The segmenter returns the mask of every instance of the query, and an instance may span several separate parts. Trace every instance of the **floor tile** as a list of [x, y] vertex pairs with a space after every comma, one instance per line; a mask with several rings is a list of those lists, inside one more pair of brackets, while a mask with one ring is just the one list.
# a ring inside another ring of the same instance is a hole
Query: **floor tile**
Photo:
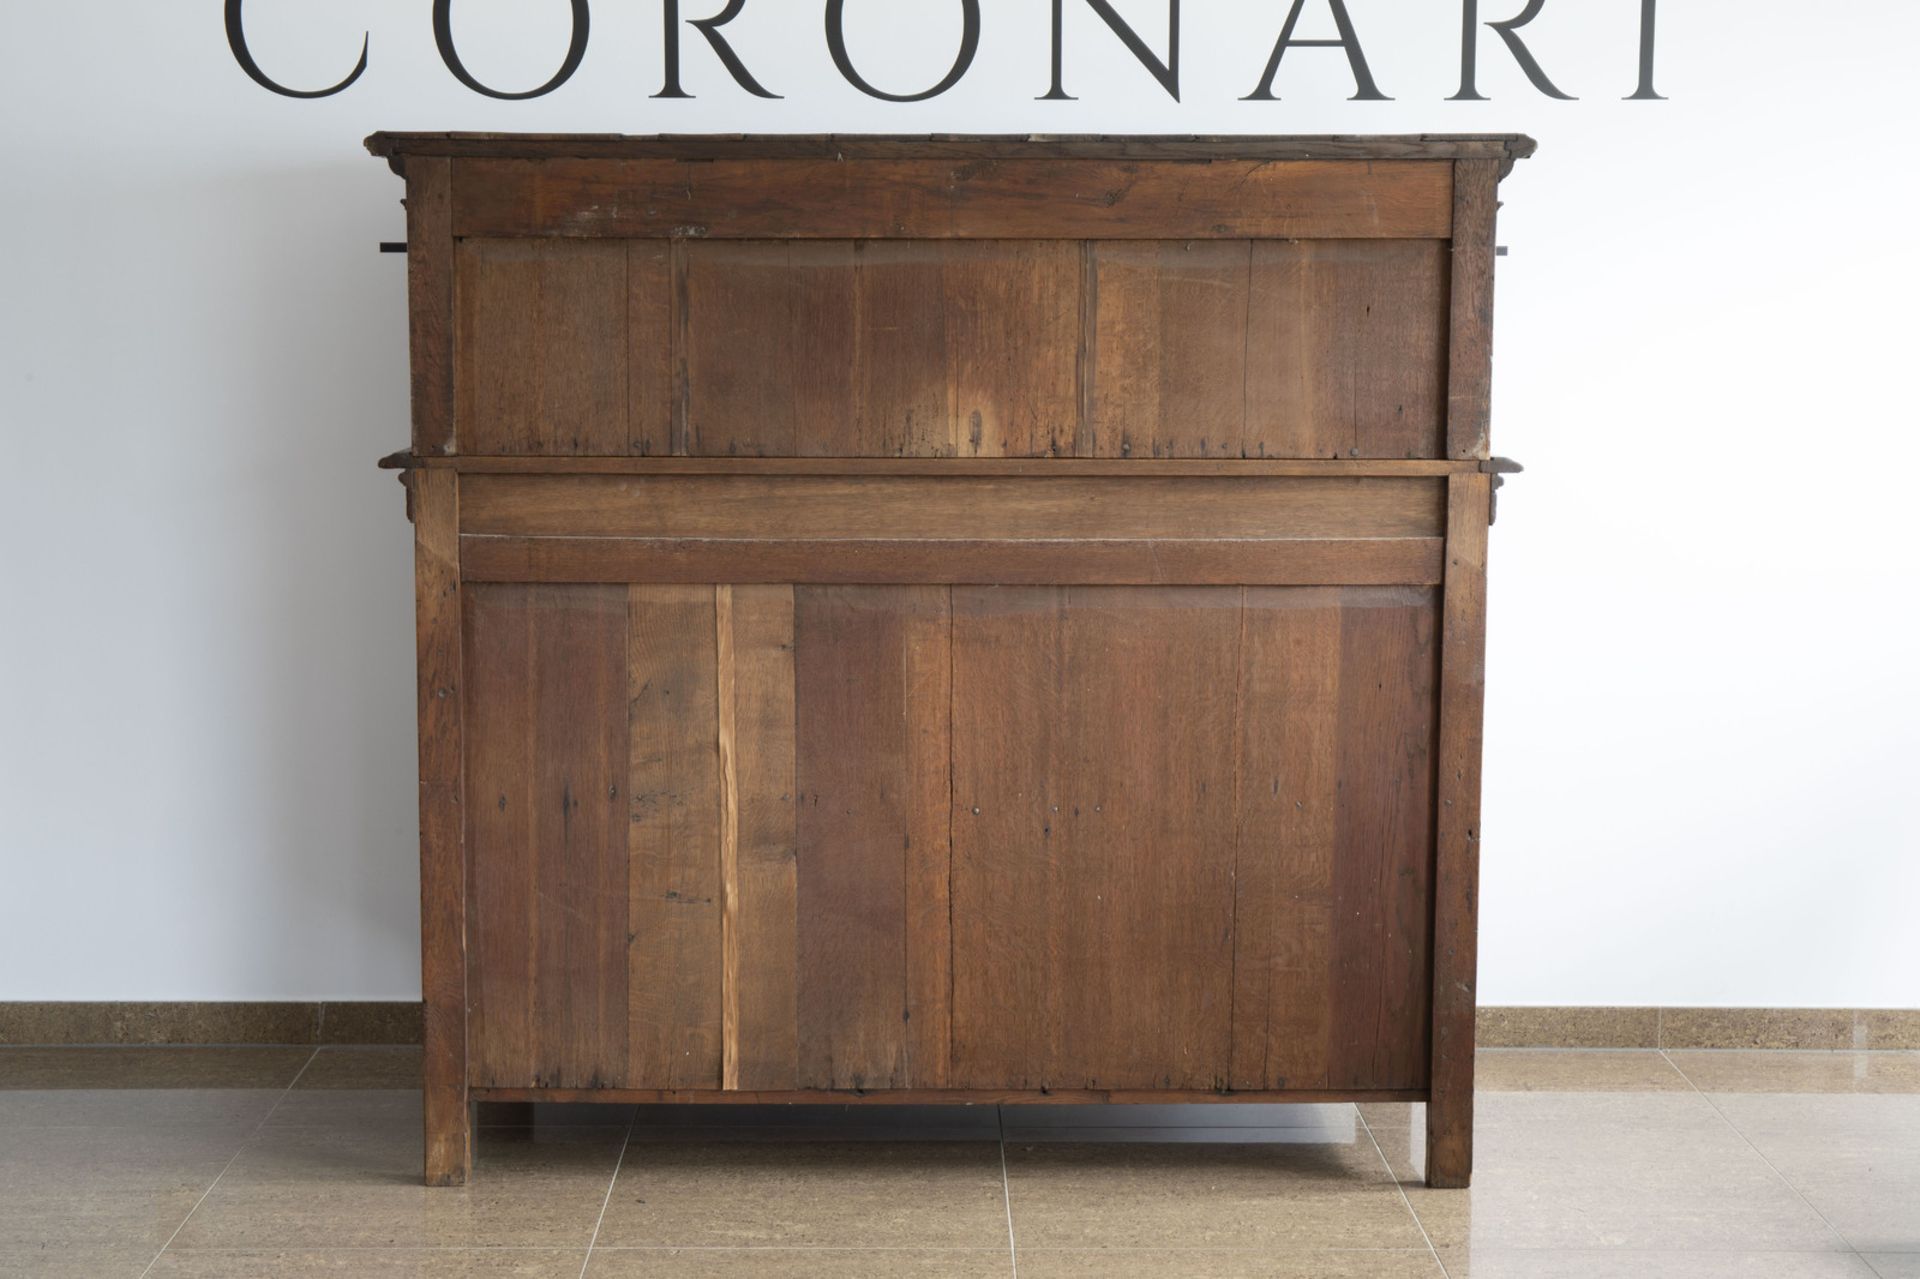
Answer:
[[126, 1127], [157, 1128], [190, 1126], [234, 1128], [243, 1136], [264, 1119], [286, 1093], [279, 1090], [126, 1089], [47, 1090], [0, 1090], [0, 1129], [11, 1127]]
[[1416, 1108], [1408, 1126], [1372, 1123], [1372, 1131], [1434, 1243], [1441, 1247], [1703, 1251], [1819, 1251], [1845, 1249], [1841, 1240], [1698, 1093], [1488, 1093], [1477, 1098], [1474, 1184], [1471, 1191], [1436, 1191], [1424, 1186], [1424, 1108]]
[[140, 1279], [159, 1246], [108, 1246], [82, 1242], [26, 1244], [0, 1243], [0, 1276], [30, 1276], [34, 1279]]
[[1369, 1140], [1347, 1144], [1287, 1145], [1108, 1145], [1007, 1143], [1008, 1177], [1015, 1238], [1023, 1248], [1052, 1249], [1236, 1248], [1278, 1250], [1321, 1250], [1351, 1248], [1416, 1249], [1424, 1240]]
[[1173, 1105], [1009, 1105], [1001, 1111], [1007, 1129], [1146, 1127], [1171, 1128], [1243, 1127], [1321, 1129], [1351, 1125], [1355, 1109], [1349, 1104], [1200, 1103]]
[[1712, 1100], [1738, 1129], [1850, 1244], [1861, 1251], [1895, 1252], [1920, 1251], [1920, 1095], [1788, 1095], [1718, 1094]]
[[333, 1279], [578, 1279], [587, 1249], [380, 1249], [300, 1250], [186, 1250], [170, 1247], [155, 1264], [148, 1279], [311, 1279], [324, 1276]]
[[0, 1089], [185, 1089], [240, 1088], [285, 1089], [314, 1055], [311, 1047], [137, 1047], [28, 1048], [0, 1047]]
[[421, 1183], [422, 1137], [417, 1125], [365, 1122], [266, 1128], [246, 1146], [182, 1230], [176, 1248], [323, 1249], [349, 1247], [586, 1247], [626, 1136], [620, 1128], [490, 1129], [477, 1140], [475, 1171], [466, 1187], [428, 1189]]
[[638, 1132], [664, 1136], [675, 1133], [700, 1133], [705, 1139], [938, 1140], [999, 1140], [1000, 1124], [997, 1106], [867, 1105], [736, 1105], [640, 1106], [634, 1122]]
[[245, 1132], [230, 1125], [154, 1127], [19, 1127], [0, 1129], [0, 1241], [15, 1249], [74, 1244], [148, 1249], [149, 1257], [166, 1242], [242, 1144]]
[[1920, 1279], [1920, 1251], [1906, 1253], [1868, 1253], [1864, 1258], [1881, 1279]]
[[421, 1085], [421, 1053], [418, 1047], [322, 1047], [317, 1050], [294, 1086], [298, 1089], [418, 1089]]
[[1668, 1053], [1675, 1066], [1696, 1086], [1706, 1092], [1781, 1093], [1920, 1093], [1920, 1052], [1829, 1052], [1706, 1050]]
[[1657, 1050], [1599, 1050], [1565, 1051], [1516, 1049], [1482, 1050], [1476, 1057], [1476, 1092], [1551, 1092], [1688, 1091], [1692, 1086]]
[[1416, 1250], [1365, 1250], [1282, 1253], [1244, 1250], [1138, 1250], [1037, 1250], [1022, 1248], [1018, 1256], [1018, 1272], [1022, 1279], [1113, 1279], [1124, 1276], [1176, 1279], [1445, 1279], [1431, 1251], [1424, 1246]]
[[607, 1204], [598, 1242], [608, 1247], [889, 1247], [994, 1248], [1007, 1243], [1007, 1224], [1001, 1160], [998, 1143], [702, 1142], [651, 1139], [636, 1133]]
[[869, 1249], [596, 1249], [586, 1273], [588, 1279], [789, 1279], [992, 1279], [1008, 1279], [1012, 1272], [1010, 1253], [1004, 1245], [998, 1248], [961, 1250]]
[[1659, 1252], [1624, 1250], [1580, 1250], [1556, 1251], [1479, 1248], [1440, 1250], [1449, 1279], [1875, 1279], [1872, 1269], [1851, 1253]]

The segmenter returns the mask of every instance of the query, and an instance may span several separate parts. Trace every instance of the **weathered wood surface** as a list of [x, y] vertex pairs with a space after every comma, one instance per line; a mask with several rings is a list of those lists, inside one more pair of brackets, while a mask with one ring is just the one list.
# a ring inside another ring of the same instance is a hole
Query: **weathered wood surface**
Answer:
[[787, 240], [1073, 238], [1447, 238], [1452, 227], [1452, 163], [1439, 160], [1303, 160], [1284, 163], [1238, 159], [1172, 163], [1044, 158], [867, 161], [827, 159], [678, 161], [645, 159], [471, 159], [455, 160], [453, 234], [465, 237], [516, 236]]

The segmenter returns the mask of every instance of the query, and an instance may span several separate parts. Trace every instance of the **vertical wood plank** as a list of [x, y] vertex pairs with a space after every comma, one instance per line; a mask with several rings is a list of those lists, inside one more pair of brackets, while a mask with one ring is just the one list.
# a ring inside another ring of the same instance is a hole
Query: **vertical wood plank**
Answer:
[[468, 891], [471, 1070], [473, 1084], [524, 1086], [538, 1068], [533, 1017], [535, 898], [534, 792], [532, 785], [534, 665], [532, 585], [469, 584], [465, 587], [466, 723], [466, 788], [471, 800], [466, 818], [470, 887]]
[[1487, 458], [1490, 450], [1490, 430], [1495, 253], [1500, 163], [1493, 160], [1462, 160], [1455, 163], [1448, 391], [1447, 456], [1455, 458]]
[[443, 470], [409, 471], [415, 515], [416, 614], [422, 934], [424, 1162], [427, 1185], [463, 1185], [471, 1168], [471, 1113], [468, 1101], [467, 951], [463, 773], [463, 706], [467, 684], [463, 667], [462, 604], [458, 564], [458, 474]]
[[1094, 329], [1089, 346], [1088, 419], [1076, 444], [1076, 455], [1099, 457], [1241, 457], [1246, 423], [1250, 242], [1224, 241], [1103, 241], [1092, 245]]
[[629, 880], [627, 788], [630, 758], [626, 704], [629, 660], [627, 587], [609, 586], [536, 587], [533, 616], [535, 701], [533, 708], [536, 866], [535, 1033], [540, 1049], [536, 1082], [553, 1087], [611, 1087], [627, 1069]]
[[415, 156], [407, 162], [407, 254], [413, 451], [419, 455], [448, 454], [456, 450], [454, 376], [454, 240], [452, 232], [452, 163], [444, 157]]
[[637, 455], [658, 455], [674, 453], [674, 439], [677, 363], [674, 250], [666, 240], [635, 240], [627, 243], [627, 302], [626, 363], [628, 378], [625, 452]]
[[906, 931], [905, 1078], [913, 1087], [945, 1087], [951, 1076], [951, 885], [952, 867], [951, 756], [952, 722], [951, 587], [914, 593], [914, 612], [902, 637], [902, 695], [907, 709], [903, 748], [904, 784], [908, 790], [904, 872]]
[[1254, 243], [1248, 343], [1246, 457], [1442, 457], [1446, 390], [1448, 281], [1445, 243], [1437, 241], [1263, 241]]
[[1329, 1083], [1336, 1088], [1414, 1088], [1426, 1081], [1431, 970], [1431, 874], [1435, 681], [1434, 604], [1425, 588], [1348, 588], [1342, 598], [1337, 768], [1342, 793], [1335, 825], [1334, 890], [1336, 895], [1333, 982], [1337, 1010]]
[[951, 384], [952, 438], [961, 456], [1018, 457], [1071, 454], [1077, 427], [1082, 245], [1073, 241], [952, 241], [943, 243], [948, 367]]
[[1052, 866], [1065, 852], [1061, 778], [1065, 587], [955, 586], [952, 595], [952, 929], [953, 975], [952, 1086], [964, 1088], [1037, 1088], [1047, 1086], [1065, 1001], [1071, 994], [1059, 972], [1059, 957], [1049, 932]]
[[628, 1057], [629, 785], [627, 587], [488, 585], [468, 588], [465, 642], [470, 658], [467, 704], [467, 784], [474, 799], [468, 811], [472, 1081], [481, 1085], [572, 1087], [612, 1086], [626, 1074]]
[[630, 375], [628, 248], [621, 241], [519, 240], [461, 240], [455, 253], [458, 270], [457, 392], [464, 451], [477, 454], [616, 455], [628, 451]]
[[627, 1086], [669, 1089], [718, 1087], [722, 1069], [722, 797], [714, 588], [701, 586], [654, 585], [630, 587], [628, 705], [631, 757], [628, 793], [630, 889], [628, 972], [629, 993]]
[[1475, 474], [1450, 477], [1446, 577], [1443, 589], [1435, 856], [1431, 1094], [1427, 1112], [1427, 1177], [1432, 1186], [1461, 1188], [1471, 1181], [1480, 831], [1479, 822], [1485, 653], [1486, 569], [1491, 477]]
[[[950, 389], [947, 371], [948, 336], [943, 298], [943, 246], [912, 242], [862, 241], [854, 243], [855, 299], [855, 350], [851, 372], [855, 406], [852, 436], [833, 442], [832, 451], [871, 456], [951, 457], [958, 451], [949, 407]], [[834, 435], [829, 423], [808, 423], [810, 434]]]
[[[947, 662], [947, 588], [903, 587], [807, 587], [795, 591], [795, 707], [796, 781], [799, 789], [798, 998], [800, 1070], [803, 1086], [843, 1088], [907, 1087], [915, 1080], [912, 1048], [938, 1042], [940, 1030], [908, 1029], [915, 1017], [915, 993], [930, 984], [920, 965], [935, 963], [944, 982], [945, 928], [932, 939], [917, 934], [934, 926], [935, 916], [912, 901], [913, 888], [927, 877], [912, 844], [918, 834], [924, 851], [944, 827], [943, 752], [932, 746], [945, 730], [944, 680], [936, 669]], [[939, 1018], [937, 1006], [918, 1015]]]
[[1340, 589], [1249, 588], [1246, 593], [1247, 622], [1239, 677], [1241, 772], [1235, 924], [1233, 1087], [1242, 1089], [1327, 1088], [1335, 1016], [1333, 970], [1335, 822], [1341, 795], [1337, 761], [1341, 643]]
[[738, 883], [728, 999], [737, 1032], [727, 1088], [780, 1090], [799, 1087], [796, 976], [797, 965], [798, 846], [795, 769], [794, 592], [790, 586], [740, 585], [728, 588], [730, 619], [721, 665], [722, 686], [729, 690], [723, 723], [728, 726], [732, 765], [728, 783], [734, 826]]

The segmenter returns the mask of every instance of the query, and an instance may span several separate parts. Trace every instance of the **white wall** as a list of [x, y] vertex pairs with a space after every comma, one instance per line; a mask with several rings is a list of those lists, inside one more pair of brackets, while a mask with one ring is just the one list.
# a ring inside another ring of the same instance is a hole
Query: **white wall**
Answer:
[[[1529, 130], [1543, 145], [1505, 187], [1495, 444], [1530, 467], [1505, 493], [1495, 540], [1487, 746], [1482, 998], [1487, 1002], [1920, 1006], [1920, 834], [1912, 808], [1920, 751], [1915, 520], [1916, 182], [1908, 87], [1920, 5], [1862, 0], [1844, 22], [1788, 0], [1665, 0], [1658, 49], [1664, 103], [1622, 102], [1634, 86], [1638, 0], [1553, 0], [1526, 34], [1575, 104], [1541, 99], [1488, 33], [1479, 104], [1456, 103], [1459, 9], [1445, 0], [1349, 0], [1387, 103], [1357, 103], [1337, 52], [1291, 53], [1277, 103], [1245, 103], [1286, 10], [1278, 0], [1187, 0], [1183, 104], [1170, 101], [1077, 0], [1069, 0], [1069, 103], [1046, 102], [1048, 17], [1042, 0], [985, 0], [985, 38], [972, 74], [942, 100], [907, 107], [869, 101], [833, 73], [815, 1], [753, 0], [729, 33], [781, 103], [744, 95], [689, 31], [684, 102], [660, 102], [659, 0], [597, 0], [587, 61], [569, 86], [537, 102], [491, 102], [456, 84], [436, 57], [424, 0], [248, 0], [255, 55], [284, 84], [319, 87], [344, 75], [371, 30], [371, 69], [344, 95], [306, 102], [272, 96], [242, 76], [206, 0], [11, 5], [0, 53], [0, 118], [8, 123], [0, 225], [0, 999], [408, 998], [417, 994], [409, 538], [399, 487], [372, 462], [407, 439], [403, 259], [375, 255], [376, 240], [403, 238], [399, 181], [358, 148], [370, 130], [1328, 132]], [[852, 55], [891, 88], [931, 85], [950, 64], [959, 21], [953, 0], [849, 0]], [[455, 28], [474, 73], [514, 87], [544, 82], [565, 47], [565, 0], [459, 0]], [[1120, 3], [1158, 47], [1164, 4]], [[1331, 35], [1325, 3], [1311, 0], [1301, 36]]]

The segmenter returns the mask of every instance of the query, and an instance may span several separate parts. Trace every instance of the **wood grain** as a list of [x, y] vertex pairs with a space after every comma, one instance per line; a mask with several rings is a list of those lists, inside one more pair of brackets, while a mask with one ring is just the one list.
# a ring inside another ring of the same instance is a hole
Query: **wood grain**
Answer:
[[450, 161], [442, 158], [424, 157], [413, 162], [408, 178], [406, 202], [408, 235], [407, 263], [413, 452], [424, 456], [451, 453], [455, 448], [454, 285], [453, 193]]
[[422, 946], [423, 1051], [422, 1066], [426, 1182], [438, 1186], [465, 1184], [472, 1162], [471, 1112], [468, 1102], [468, 940], [465, 917], [468, 871], [464, 832], [463, 756], [466, 679], [462, 640], [462, 596], [458, 560], [459, 477], [451, 472], [409, 474], [415, 525], [415, 572]]
[[475, 882], [470, 890], [473, 1074], [476, 1083], [533, 1081], [542, 1086], [589, 1087], [615, 1085], [626, 1075], [628, 1051], [628, 780], [628, 591], [619, 587], [500, 586], [468, 590], [465, 639], [469, 652], [467, 772], [476, 799], [468, 814]]
[[936, 588], [863, 586], [801, 589], [795, 593], [795, 727], [800, 869], [798, 884], [798, 1013], [801, 1086], [832, 1088], [902, 1087], [918, 1083], [917, 1063], [935, 1082], [945, 1077], [944, 1060], [916, 1063], [914, 1048], [944, 1053], [943, 1018], [948, 984], [945, 915], [912, 898], [941, 873], [947, 825], [946, 763], [948, 642], [948, 591]]
[[794, 589], [788, 585], [731, 586], [731, 630], [727, 668], [732, 688], [733, 777], [739, 892], [735, 912], [737, 948], [729, 997], [737, 1011], [738, 1041], [735, 1071], [727, 1086], [745, 1089], [792, 1088], [799, 1078], [796, 972], [798, 961], [798, 794], [795, 779]]
[[718, 677], [715, 589], [707, 586], [635, 586], [629, 593], [627, 708], [631, 746], [628, 773], [629, 942], [628, 947], [628, 1061], [621, 1081], [631, 1087], [712, 1088], [721, 1082], [723, 843], [720, 706], [726, 688]]
[[1305, 160], [1283, 163], [1238, 158], [1192, 163], [1036, 158], [951, 160], [721, 159], [692, 164], [656, 159], [470, 159], [459, 159], [453, 228], [460, 237], [514, 236], [733, 239], [988, 238], [1447, 238], [1452, 226], [1452, 164], [1434, 160]]
[[1427, 1132], [1427, 1175], [1430, 1186], [1460, 1188], [1471, 1182], [1480, 830], [1480, 797], [1485, 660], [1486, 565], [1490, 492], [1489, 476], [1473, 475], [1450, 480], [1449, 532], [1443, 608], [1439, 700], [1439, 756], [1435, 856], [1431, 1092]]
[[627, 244], [467, 238], [458, 244], [458, 334], [455, 350], [457, 397], [462, 446], [478, 452], [508, 454], [615, 454], [627, 451], [630, 378], [647, 386], [649, 361], [634, 359], [628, 343], [629, 254]]
[[1321, 538], [1222, 540], [1108, 540], [1001, 542], [986, 540], [712, 540], [472, 535], [461, 537], [461, 569], [467, 581], [599, 583], [746, 583], [824, 585], [879, 583], [936, 585], [969, 583], [1115, 585], [1220, 584], [1274, 585], [1435, 584], [1441, 579], [1442, 538]]
[[462, 533], [520, 536], [626, 537], [746, 540], [968, 540], [987, 536], [1006, 541], [1435, 537], [1444, 527], [1444, 480], [1427, 478], [1061, 478], [1045, 480], [973, 477], [554, 477], [473, 475], [463, 481]]
[[1493, 292], [1500, 165], [1488, 160], [1462, 160], [1455, 167], [1455, 227], [1451, 250], [1451, 299], [1446, 456], [1486, 459], [1490, 454]]

